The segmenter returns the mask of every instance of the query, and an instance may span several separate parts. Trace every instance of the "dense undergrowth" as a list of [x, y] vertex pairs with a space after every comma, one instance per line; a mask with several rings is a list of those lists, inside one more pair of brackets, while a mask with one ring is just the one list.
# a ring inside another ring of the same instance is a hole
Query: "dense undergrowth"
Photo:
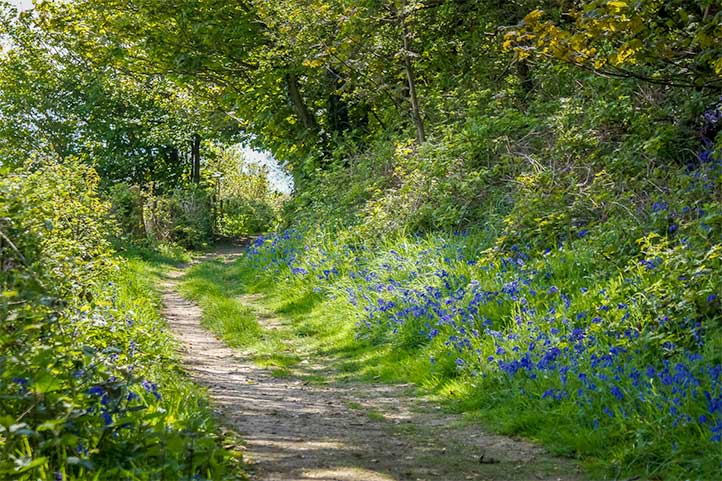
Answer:
[[115, 256], [108, 239], [115, 229], [106, 204], [96, 195], [98, 180], [92, 170], [75, 165], [64, 166], [50, 165], [32, 173], [19, 171], [0, 180], [0, 259], [2, 267], [0, 306], [0, 478], [26, 480], [91, 480], [232, 479], [239, 471], [229, 453], [224, 450], [204, 394], [184, 377], [174, 352], [174, 343], [159, 314], [160, 300], [156, 287], [168, 266], [186, 259], [184, 252], [173, 248], [158, 252], [125, 248], [126, 258]]

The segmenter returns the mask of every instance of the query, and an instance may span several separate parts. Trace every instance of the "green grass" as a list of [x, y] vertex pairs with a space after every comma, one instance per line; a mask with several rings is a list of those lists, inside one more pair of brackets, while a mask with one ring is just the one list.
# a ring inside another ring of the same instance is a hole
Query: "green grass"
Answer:
[[236, 297], [241, 294], [228, 277], [226, 266], [218, 260], [217, 262], [207, 262], [194, 266], [185, 277], [180, 291], [183, 296], [197, 302], [203, 310], [203, 322], [205, 327], [218, 334], [223, 334], [225, 341], [232, 347], [246, 347], [258, 341], [261, 331], [253, 311], [241, 303]]
[[[193, 267], [187, 274], [183, 288], [186, 294], [200, 303], [204, 310], [204, 322], [229, 343], [240, 346], [254, 357], [259, 365], [270, 368], [276, 376], [305, 375], [310, 382], [356, 381], [396, 383], [411, 382], [422, 392], [441, 400], [445, 410], [465, 414], [465, 419], [500, 433], [524, 436], [542, 443], [555, 454], [580, 458], [595, 480], [643, 474], [650, 479], [679, 479], [696, 462], [695, 441], [678, 440], [687, 454], [686, 460], [669, 453], [676, 441], [666, 431], [669, 421], [657, 416], [646, 416], [643, 410], [631, 421], [602, 422], [595, 428], [591, 416], [582, 416], [575, 402], [551, 402], [542, 398], [543, 389], [531, 382], [512, 382], [492, 372], [488, 377], [475, 377], [457, 367], [454, 353], [444, 346], [442, 336], [430, 341], [419, 342], [412, 334], [363, 339], [357, 337], [356, 319], [361, 308], [351, 307], [345, 296], [349, 271], [361, 268], [345, 265], [343, 255], [333, 261], [343, 272], [330, 283], [316, 282], [316, 275], [322, 272], [323, 259], [310, 249], [301, 263], [312, 274], [299, 276], [293, 275], [286, 263], [274, 274], [273, 258], [269, 255], [260, 265], [242, 258], [232, 263], [210, 262]], [[607, 285], [611, 295], [623, 300], [625, 294], [616, 292], [618, 281], [614, 275], [607, 281], [599, 270], [595, 254], [582, 243], [581, 248], [539, 261], [541, 268], [553, 270], [555, 283], [572, 294], [587, 286], [592, 293]], [[514, 323], [503, 324], [515, 314], [491, 302], [486, 315], [501, 322], [501, 330], [514, 333]], [[304, 360], [321, 358], [332, 367], [329, 373], [307, 375], [299, 364]], [[714, 465], [714, 455], [700, 452], [697, 473], [707, 473]], [[232, 301], [233, 311], [221, 316], [212, 304]], [[576, 309], [594, 309], [593, 301], [582, 295], [574, 300], [583, 304]], [[468, 279], [478, 276], [466, 265], [453, 266]], [[411, 251], [433, 250], [434, 242], [420, 241]], [[276, 328], [270, 331], [258, 325], [259, 320], [270, 319]], [[378, 257], [372, 257], [371, 263], [385, 263], [382, 248]], [[531, 395], [521, 392], [522, 388], [536, 389]], [[316, 247], [331, 252], [333, 245]], [[384, 272], [378, 265], [370, 265], [379, 272]], [[235, 328], [239, 322], [249, 328]], [[540, 313], [549, 307], [540, 304]], [[442, 267], [426, 266], [432, 271]], [[485, 288], [494, 290], [494, 283]]]
[[116, 241], [114, 246], [117, 252], [125, 259], [139, 261], [145, 263], [145, 268], [156, 277], [155, 281], [164, 273], [167, 268], [179, 266], [192, 260], [192, 254], [182, 247], [174, 244], [168, 244], [162, 243], [156, 246], [143, 246], [121, 241]]
[[[215, 419], [205, 391], [191, 382], [181, 368], [176, 353], [176, 342], [168, 330], [160, 313], [161, 299], [158, 287], [167, 271], [189, 261], [191, 256], [181, 248], [162, 247], [158, 250], [131, 248], [124, 249], [120, 273], [116, 281], [116, 300], [122, 310], [133, 312], [137, 319], [143, 319], [145, 339], [136, 339], [150, 361], [145, 368], [150, 369], [149, 378], [158, 385], [162, 396], [161, 406], [165, 411], [160, 421], [167, 424], [167, 438], [164, 442], [167, 457], [172, 460], [175, 450], [185, 464], [205, 466], [203, 475], [208, 479], [221, 480], [238, 479], [244, 477], [238, 438], [231, 433], [220, 434], [220, 428]], [[170, 479], [174, 479], [172, 475], [164, 474]]]
[[381, 413], [377, 411], [371, 410], [366, 413], [367, 416], [370, 420], [375, 421], [385, 421], [386, 417]]
[[[389, 345], [375, 345], [355, 338], [354, 322], [349, 322], [348, 311], [342, 300], [321, 302], [321, 296], [306, 289], [294, 290], [282, 284], [261, 279], [241, 260], [231, 263], [216, 260], [195, 265], [186, 273], [180, 292], [201, 305], [204, 324], [231, 345], [241, 348], [252, 355], [259, 366], [270, 368], [273, 376], [283, 378], [295, 375], [313, 383], [348, 382], [414, 383], [419, 394], [430, 395], [441, 402], [445, 411], [466, 414], [466, 420], [504, 434], [525, 433], [529, 438], [542, 442], [555, 454], [569, 456], [579, 452], [589, 453], [584, 461], [588, 470], [601, 477], [605, 475], [607, 467], [590, 454], [605, 447], [601, 443], [610, 438], [603, 433], [596, 436], [588, 430], [579, 430], [561, 418], [531, 409], [527, 411], [521, 410], [518, 403], [509, 403], [507, 399], [500, 399], [498, 392], [480, 392], [464, 378], [457, 375], [453, 365], [443, 366], [431, 374], [428, 361], [434, 346], [413, 350], [395, 349]], [[333, 370], [327, 376], [309, 375], [294, 369], [300, 360], [321, 357], [329, 360]], [[285, 329], [265, 330], [258, 324], [258, 313], [265, 315], [272, 313], [285, 321]], [[385, 419], [382, 413], [370, 411], [365, 414], [370, 420], [381, 421]], [[359, 403], [352, 403], [350, 409], [364, 409]], [[253, 299], [244, 305], [242, 298]], [[216, 305], [228, 306], [220, 310]]]
[[[253, 283], [253, 273], [238, 262], [227, 264], [218, 259], [192, 266], [185, 276], [181, 286], [181, 293], [187, 298], [197, 302], [203, 311], [203, 324], [230, 345], [252, 353], [258, 366], [281, 369], [285, 373], [303, 359], [321, 357], [331, 359], [337, 368], [336, 379], [342, 380], [400, 382], [409, 380], [420, 381], [429, 362], [410, 352], [401, 352], [385, 347], [381, 348], [354, 340], [354, 325], [323, 301], [321, 296], [311, 293], [280, 289], [276, 290], [271, 283]], [[263, 330], [258, 321], [259, 313], [272, 313], [287, 323], [284, 329]], [[245, 304], [241, 299], [248, 294], [261, 294]], [[324, 382], [323, 378], [310, 376], [310, 381]]]

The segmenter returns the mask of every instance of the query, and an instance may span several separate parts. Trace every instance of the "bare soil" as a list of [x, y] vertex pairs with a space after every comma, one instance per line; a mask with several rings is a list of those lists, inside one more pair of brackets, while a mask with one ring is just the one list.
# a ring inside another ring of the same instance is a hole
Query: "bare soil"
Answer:
[[[321, 384], [304, 381], [305, 376], [334, 372], [333, 360], [317, 359], [304, 361], [294, 368], [291, 375], [282, 377], [256, 365], [250, 355], [230, 348], [201, 326], [202, 309], [178, 295], [176, 285], [183, 274], [182, 269], [170, 273], [168, 282], [163, 286], [164, 314], [171, 328], [181, 343], [184, 366], [193, 380], [206, 388], [223, 424], [246, 440], [244, 456], [252, 480], [262, 481], [299, 481], [303, 480], [346, 481], [430, 480], [451, 481], [474, 480], [498, 481], [509, 480], [575, 481], [583, 478], [575, 461], [550, 456], [540, 447], [527, 441], [491, 434], [455, 415], [444, 413], [431, 400], [416, 396], [414, 386], [342, 382]], [[279, 329], [287, 321], [267, 315], [259, 315], [259, 322], [267, 329]], [[241, 254], [239, 249], [226, 249], [215, 254], [228, 260]], [[257, 298], [246, 296], [242, 301], [252, 307]]]

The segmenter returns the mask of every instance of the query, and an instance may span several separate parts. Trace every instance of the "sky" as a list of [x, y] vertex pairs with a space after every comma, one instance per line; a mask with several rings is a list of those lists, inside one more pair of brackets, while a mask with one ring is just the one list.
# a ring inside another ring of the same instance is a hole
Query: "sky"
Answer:
[[288, 172], [270, 153], [254, 150], [246, 146], [240, 144], [236, 147], [242, 152], [245, 159], [249, 164], [255, 164], [266, 167], [268, 174], [268, 180], [271, 188], [284, 194], [291, 194], [294, 189], [294, 184], [292, 176]]
[[10, 3], [16, 6], [21, 9], [26, 9], [32, 7], [32, 0], [10, 0]]

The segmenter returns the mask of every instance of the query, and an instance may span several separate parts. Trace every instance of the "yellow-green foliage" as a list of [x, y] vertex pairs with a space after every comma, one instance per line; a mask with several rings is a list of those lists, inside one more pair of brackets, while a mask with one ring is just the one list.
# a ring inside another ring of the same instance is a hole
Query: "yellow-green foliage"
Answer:
[[274, 191], [269, 184], [268, 171], [266, 167], [248, 161], [239, 146], [225, 148], [217, 148], [209, 165], [216, 204], [216, 217], [215, 221], [219, 234], [227, 236], [236, 236], [268, 232], [277, 222], [280, 209], [285, 199], [284, 195]]

